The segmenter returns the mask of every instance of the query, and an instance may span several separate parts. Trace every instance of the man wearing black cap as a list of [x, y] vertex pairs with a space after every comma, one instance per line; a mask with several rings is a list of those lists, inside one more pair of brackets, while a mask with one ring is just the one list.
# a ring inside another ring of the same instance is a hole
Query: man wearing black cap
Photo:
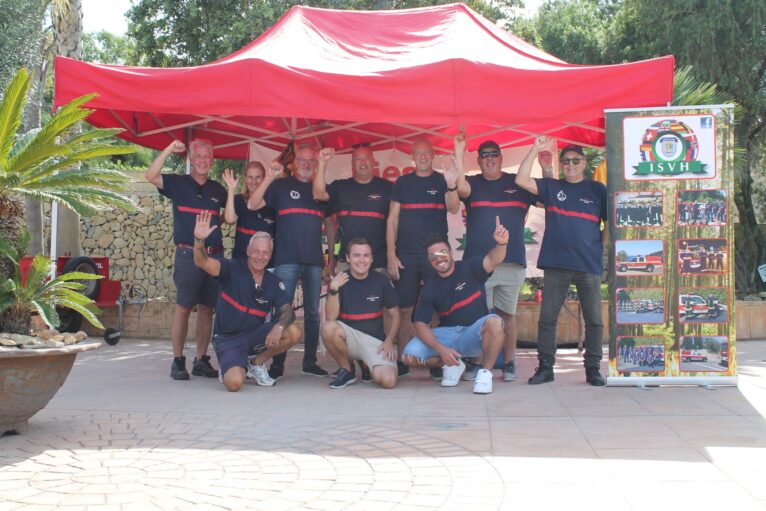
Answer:
[[603, 330], [600, 287], [603, 270], [603, 246], [607, 230], [601, 228], [601, 222], [607, 219], [607, 200], [606, 187], [601, 183], [585, 178], [584, 171], [588, 163], [580, 146], [568, 146], [560, 151], [560, 164], [564, 175], [562, 179], [545, 178], [532, 179], [530, 174], [535, 155], [549, 144], [548, 137], [538, 137], [520, 166], [516, 181], [517, 185], [538, 196], [539, 201], [546, 206], [546, 226], [537, 266], [544, 270], [544, 290], [540, 313], [538, 337], [538, 355], [539, 365], [535, 373], [529, 380], [529, 384], [540, 384], [553, 381], [556, 346], [555, 340], [557, 320], [571, 283], [575, 283], [586, 326], [584, 363], [587, 383], [596, 386], [603, 386], [606, 382], [600, 373]]
[[[465, 135], [461, 133], [455, 137], [455, 152], [458, 171], [458, 193], [466, 208], [466, 248], [462, 258], [467, 260], [487, 253], [495, 244], [493, 236], [497, 216], [510, 233], [510, 241], [506, 255], [502, 263], [494, 269], [492, 276], [485, 282], [488, 305], [504, 322], [503, 381], [513, 381], [517, 379], [514, 358], [517, 340], [516, 309], [519, 293], [526, 277], [526, 259], [524, 241], [524, 226], [529, 206], [536, 202], [536, 197], [515, 184], [515, 175], [502, 172], [503, 157], [499, 145], [490, 139], [482, 142], [478, 149], [478, 164], [481, 170], [481, 174], [464, 177], [463, 156], [466, 145]], [[473, 379], [479, 366], [475, 365], [463, 373], [463, 379]]]

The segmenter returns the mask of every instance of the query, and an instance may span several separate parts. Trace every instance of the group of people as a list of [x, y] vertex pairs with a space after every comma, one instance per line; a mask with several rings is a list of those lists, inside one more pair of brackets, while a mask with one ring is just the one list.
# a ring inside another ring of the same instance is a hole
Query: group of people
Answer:
[[725, 266], [724, 262], [726, 252], [723, 246], [720, 246], [717, 251], [715, 247], [711, 246], [706, 249], [702, 244], [698, 246], [687, 246], [679, 248], [679, 257], [678, 262], [679, 268], [679, 272], [683, 274], [711, 273], [723, 273]]
[[679, 225], [698, 225], [721, 226], [726, 225], [726, 205], [725, 200], [721, 199], [695, 200], [684, 200], [679, 198], [678, 204], [679, 220]]
[[637, 199], [618, 202], [615, 209], [616, 219], [616, 225], [619, 227], [658, 227], [663, 225], [663, 214], [662, 197], [649, 200], [641, 200]]
[[[442, 173], [433, 170], [434, 148], [426, 138], [412, 144], [414, 171], [391, 183], [374, 175], [374, 161], [371, 147], [357, 146], [352, 153], [352, 177], [326, 183], [326, 168], [335, 150], [298, 145], [293, 172], [289, 176], [277, 159], [266, 168], [256, 161], [245, 165], [243, 193], [236, 194], [240, 179], [231, 170], [224, 170], [225, 187], [208, 177], [213, 160], [213, 145], [200, 138], [189, 143], [190, 174], [182, 175], [160, 173], [169, 154], [186, 152], [186, 145], [176, 140], [160, 153], [145, 174], [148, 181], [172, 201], [174, 222], [176, 304], [170, 329], [174, 354], [170, 376], [178, 380], [189, 379], [183, 350], [191, 311], [196, 307], [196, 352], [191, 375], [220, 378], [228, 390], [236, 391], [249, 379], [268, 387], [284, 375], [286, 352], [303, 338], [302, 373], [325, 378], [329, 373], [316, 363], [319, 338], [338, 365], [329, 387], [342, 388], [360, 379], [391, 388], [415, 366], [424, 367], [444, 386], [456, 386], [462, 380], [474, 380], [474, 393], [492, 393], [492, 371], [501, 353], [503, 381], [515, 381], [516, 305], [525, 276], [524, 222], [530, 205], [546, 207], [546, 229], [537, 266], [544, 269], [544, 292], [539, 325], [538, 366], [529, 384], [553, 382], [556, 322], [571, 282], [577, 286], [586, 324], [585, 380], [592, 385], [605, 385], [600, 373], [603, 327], [600, 298], [606, 195], [605, 186], [584, 177], [587, 161], [580, 146], [567, 146], [560, 152], [561, 180], [553, 177], [553, 158], [547, 137], [538, 137], [515, 175], [502, 172], [502, 152], [496, 141], [484, 141], [478, 148], [479, 175], [466, 176], [462, 165], [467, 139], [461, 132], [454, 139], [456, 167]], [[447, 215], [459, 213], [461, 200], [467, 209], [467, 246], [461, 261], [455, 261], [447, 235]], [[341, 249], [336, 257], [330, 249], [328, 293], [323, 321], [318, 317], [323, 267], [322, 228], [324, 222], [329, 243], [338, 235]], [[237, 224], [232, 259], [223, 258], [221, 223]], [[296, 326], [292, 302], [299, 278], [303, 288], [304, 330]], [[211, 337], [221, 370], [213, 368], [207, 350]], [[533, 179], [530, 172], [536, 156], [546, 177]]]
[[656, 366], [663, 367], [665, 362], [664, 349], [664, 344], [655, 344], [657, 345], [620, 346], [618, 352], [618, 368], [622, 370], [646, 367], [651, 368], [655, 368]]

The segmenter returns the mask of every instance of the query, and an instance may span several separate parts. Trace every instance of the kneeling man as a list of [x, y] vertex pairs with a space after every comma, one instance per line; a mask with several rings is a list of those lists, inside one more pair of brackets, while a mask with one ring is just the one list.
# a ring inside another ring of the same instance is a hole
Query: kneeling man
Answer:
[[[404, 354], [407, 363], [429, 367], [443, 366], [442, 386], [457, 386], [465, 367], [461, 357], [480, 357], [482, 366], [475, 378], [473, 393], [487, 394], [492, 392], [492, 369], [504, 343], [504, 327], [502, 319], [498, 315], [488, 313], [485, 284], [495, 268], [505, 260], [509, 234], [497, 216], [493, 236], [495, 245], [486, 256], [473, 258], [458, 262], [454, 261], [448, 240], [438, 234], [426, 241], [427, 257], [437, 276], [427, 281], [420, 295], [413, 318], [417, 336], [405, 347]], [[439, 318], [439, 327], [431, 329], [430, 324], [434, 311]]]
[[[241, 388], [247, 377], [252, 377], [260, 386], [273, 386], [276, 381], [269, 377], [265, 362], [278, 354], [286, 351], [301, 339], [301, 330], [293, 324], [295, 318], [291, 297], [287, 295], [284, 284], [270, 272], [265, 271], [273, 251], [273, 240], [267, 232], [257, 232], [251, 237], [246, 252], [248, 258], [229, 260], [208, 257], [204, 249], [205, 239], [218, 227], [210, 224], [210, 213], [201, 213], [197, 218], [194, 233], [194, 260], [196, 265], [212, 276], [218, 277], [219, 285], [214, 328], [213, 342], [220, 367], [223, 382], [229, 391], [236, 392]], [[258, 352], [252, 363], [248, 358], [252, 350]], [[271, 312], [271, 321], [265, 321]]]
[[[371, 243], [363, 238], [355, 238], [348, 241], [346, 257], [351, 269], [338, 273], [330, 282], [326, 307], [326, 321], [322, 324], [321, 333], [325, 346], [340, 367], [335, 379], [329, 384], [331, 388], [342, 388], [356, 381], [353, 360], [361, 360], [371, 369], [373, 381], [386, 389], [394, 388], [397, 380], [397, 356], [395, 341], [400, 324], [400, 316], [398, 296], [388, 277], [376, 271], [370, 271], [373, 261]], [[391, 320], [388, 332], [384, 333], [384, 307], [389, 311]]]

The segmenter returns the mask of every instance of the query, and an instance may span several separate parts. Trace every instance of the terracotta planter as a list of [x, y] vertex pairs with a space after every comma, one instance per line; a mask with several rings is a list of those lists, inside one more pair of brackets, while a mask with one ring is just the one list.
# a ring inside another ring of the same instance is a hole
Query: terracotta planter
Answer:
[[12, 432], [21, 433], [25, 431], [29, 419], [46, 405], [64, 383], [73, 365], [77, 353], [100, 348], [101, 342], [85, 342], [60, 348], [0, 351], [0, 425], [0, 436]]

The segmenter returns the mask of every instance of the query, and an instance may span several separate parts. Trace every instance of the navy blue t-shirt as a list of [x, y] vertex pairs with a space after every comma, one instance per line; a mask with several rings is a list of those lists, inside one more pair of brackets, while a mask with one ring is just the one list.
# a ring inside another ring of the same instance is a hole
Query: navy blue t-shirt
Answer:
[[253, 234], [259, 231], [268, 232], [273, 238], [275, 227], [276, 217], [272, 208], [265, 206], [257, 210], [252, 210], [248, 209], [246, 199], [240, 195], [234, 197], [234, 207], [237, 219], [234, 250], [233, 248], [232, 258], [243, 258], [247, 257], [246, 253], [247, 247]]
[[456, 262], [455, 270], [449, 277], [442, 277], [438, 274], [426, 282], [420, 294], [412, 320], [429, 324], [435, 311], [439, 318], [439, 326], [469, 326], [488, 314], [485, 283], [492, 274], [486, 272], [483, 266], [483, 256]]
[[387, 180], [375, 176], [369, 183], [361, 184], [352, 178], [334, 181], [326, 188], [330, 197], [328, 215], [337, 214], [340, 227], [341, 248], [339, 254], [339, 260], [344, 261], [348, 242], [352, 239], [360, 237], [366, 238], [371, 243], [373, 252], [372, 268], [385, 268], [387, 264], [386, 243], [386, 222], [389, 210], [391, 189], [393, 185]]
[[565, 179], [536, 178], [539, 200], [546, 206], [546, 226], [537, 266], [543, 269], [547, 267], [572, 270], [601, 275], [603, 271], [603, 248], [601, 239], [600, 220], [607, 221], [607, 195], [606, 188], [602, 183], [587, 179], [577, 183], [568, 183]]
[[275, 180], [266, 191], [264, 198], [267, 205], [275, 210], [277, 216], [275, 240], [275, 251], [274, 262], [276, 266], [287, 264], [308, 264], [323, 267], [322, 233], [322, 226], [327, 204], [313, 199], [312, 182], [303, 183], [294, 176]]
[[384, 275], [372, 270], [364, 280], [355, 279], [349, 270], [349, 278], [348, 282], [339, 289], [340, 307], [338, 319], [355, 329], [363, 332], [381, 341], [385, 340], [384, 325], [384, 307], [389, 309], [399, 305], [398, 296], [390, 280]]
[[233, 336], [253, 331], [264, 323], [266, 318], [270, 312], [274, 311], [273, 320], [278, 319], [278, 311], [284, 304], [291, 303], [291, 298], [287, 295], [284, 285], [279, 278], [269, 271], [264, 272], [259, 290], [256, 290], [255, 281], [246, 260], [238, 259], [232, 260], [222, 259], [220, 272], [218, 277], [219, 287], [214, 326], [214, 334], [229, 336]]
[[[196, 223], [196, 215], [208, 211], [211, 215], [211, 225], [220, 225], [221, 208], [225, 207], [227, 196], [226, 189], [216, 181], [209, 179], [201, 186], [189, 175], [171, 174], [162, 174], [162, 189], [158, 189], [159, 193], [171, 200], [173, 208], [174, 227], [173, 227], [174, 243], [194, 244], [194, 230]], [[222, 247], [222, 237], [220, 228], [214, 230], [205, 241], [205, 247]]]
[[426, 177], [420, 177], [415, 172], [399, 177], [394, 184], [391, 193], [391, 200], [400, 203], [400, 210], [396, 246], [397, 255], [410, 255], [423, 256], [426, 250], [425, 242], [429, 235], [436, 233], [446, 237], [448, 232], [446, 202], [447, 184], [442, 174], [435, 172]]
[[465, 178], [471, 186], [471, 194], [463, 199], [467, 214], [467, 226], [466, 230], [467, 244], [463, 258], [468, 259], [486, 255], [496, 244], [493, 236], [496, 225], [496, 216], [500, 216], [500, 222], [509, 231], [509, 242], [504, 262], [526, 266], [526, 257], [524, 241], [524, 226], [529, 206], [536, 202], [536, 196], [516, 186], [514, 174], [502, 173], [498, 180], [488, 180], [481, 174]]

